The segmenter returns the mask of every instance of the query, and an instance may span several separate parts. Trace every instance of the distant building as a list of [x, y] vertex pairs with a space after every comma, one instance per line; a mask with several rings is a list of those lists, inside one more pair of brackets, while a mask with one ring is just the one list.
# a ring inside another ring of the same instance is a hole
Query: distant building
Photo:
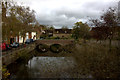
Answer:
[[42, 33], [43, 34], [47, 36], [48, 37], [53, 37], [66, 38], [71, 37], [72, 33], [72, 29], [54, 29], [52, 30], [43, 30]]
[[53, 36], [53, 32], [55, 31], [51, 30], [44, 30], [42, 33], [47, 35], [49, 37]]
[[65, 37], [66, 38], [71, 37], [72, 33], [72, 29], [55, 29], [53, 33], [53, 37], [57, 37], [64, 38]]

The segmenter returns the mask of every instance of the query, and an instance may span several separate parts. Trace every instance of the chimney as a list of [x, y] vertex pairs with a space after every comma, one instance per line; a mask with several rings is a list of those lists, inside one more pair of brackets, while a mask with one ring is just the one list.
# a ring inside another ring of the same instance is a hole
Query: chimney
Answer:
[[[6, 16], [6, 7], [7, 5], [5, 7], [5, 3], [3, 2], [2, 3], [2, 21], [5, 22]], [[6, 3], [7, 4], [7, 1]]]

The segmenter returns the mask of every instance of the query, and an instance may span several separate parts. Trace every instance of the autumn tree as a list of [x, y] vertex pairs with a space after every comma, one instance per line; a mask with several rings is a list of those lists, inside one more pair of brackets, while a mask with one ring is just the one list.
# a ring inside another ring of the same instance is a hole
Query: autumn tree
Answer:
[[32, 27], [31, 24], [35, 24], [36, 21], [34, 13], [35, 13], [33, 9], [32, 12], [29, 7], [19, 6], [15, 7], [17, 8], [17, 12], [19, 16], [18, 17], [18, 18], [22, 23], [20, 35], [21, 34], [23, 38], [23, 42], [24, 44], [25, 34], [26, 32], [31, 31]]
[[[7, 11], [3, 11], [9, 16], [7, 16], [5, 21], [3, 22], [6, 24], [3, 24], [3, 36], [5, 37], [7, 36], [5, 35], [10, 36], [12, 33], [12, 36], [16, 37], [16, 36], [20, 35], [24, 38], [25, 38], [25, 36], [26, 32], [31, 31], [33, 30], [31, 30], [32, 28], [31, 24], [35, 23], [36, 21], [34, 13], [35, 13], [32, 9], [31, 11], [29, 7], [20, 6], [16, 4], [13, 2], [7, 2], [6, 7], [7, 5], [6, 10]], [[6, 34], [11, 34], [9, 35]], [[24, 39], [23, 40], [24, 43]]]

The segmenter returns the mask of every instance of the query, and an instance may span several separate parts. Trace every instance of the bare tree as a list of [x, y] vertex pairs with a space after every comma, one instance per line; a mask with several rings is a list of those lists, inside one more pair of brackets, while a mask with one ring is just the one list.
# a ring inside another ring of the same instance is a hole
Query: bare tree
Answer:
[[117, 15], [116, 8], [111, 8], [111, 7], [106, 11], [104, 12], [100, 19], [95, 19], [97, 20], [93, 19], [91, 20], [95, 27], [99, 28], [97, 29], [96, 30], [94, 34], [97, 33], [98, 35], [99, 37], [100, 35], [101, 39], [109, 39], [109, 44], [111, 47], [111, 41], [115, 32], [116, 32], [116, 27], [118, 23], [118, 19]]

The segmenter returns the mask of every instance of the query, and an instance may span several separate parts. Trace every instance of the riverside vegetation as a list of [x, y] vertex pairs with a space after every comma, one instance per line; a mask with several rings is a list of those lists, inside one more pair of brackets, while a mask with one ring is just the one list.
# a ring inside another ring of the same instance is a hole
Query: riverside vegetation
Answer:
[[[110, 50], [109, 45], [106, 45], [94, 42], [94, 43], [86, 41], [86, 43], [83, 42], [85, 41], [80, 41], [82, 40], [75, 42], [73, 46], [73, 43], [72, 45], [68, 45], [63, 47], [63, 51], [59, 53], [50, 53], [49, 51], [45, 53], [41, 54], [38, 55], [45, 56], [64, 57], [74, 57], [77, 63], [77, 67], [74, 73], [76, 73], [82, 75], [91, 74], [93, 78], [118, 78], [120, 75], [120, 63], [119, 65], [120, 61], [120, 54], [119, 52], [120, 48], [117, 46], [112, 46]], [[73, 74], [71, 74], [75, 77], [77, 76]]]
[[[33, 56], [37, 56], [35, 55], [40, 56], [61, 57], [72, 57], [76, 60], [77, 64], [76, 67], [71, 74], [74, 79], [74, 77], [77, 78], [75, 77], [82, 78], [78, 75], [83, 75], [85, 77], [84, 75], [88, 74], [89, 76], [89, 74], [94, 78], [119, 78], [120, 74], [120, 63], [119, 65], [120, 61], [120, 54], [119, 52], [120, 48], [116, 46], [112, 46], [110, 51], [109, 46], [110, 45], [105, 45], [97, 43], [93, 43], [86, 41], [86, 43], [85, 43], [81, 41], [78, 41], [73, 44], [68, 45], [63, 47], [63, 48], [62, 52], [58, 53], [53, 53], [49, 51], [44, 53], [37, 52], [36, 50], [35, 50], [31, 52], [33, 54], [21, 54], [21, 58], [23, 61], [21, 62], [27, 63], [29, 59]], [[7, 75], [8, 76], [11, 74], [9, 73], [8, 72], [9, 70], [7, 70]]]

